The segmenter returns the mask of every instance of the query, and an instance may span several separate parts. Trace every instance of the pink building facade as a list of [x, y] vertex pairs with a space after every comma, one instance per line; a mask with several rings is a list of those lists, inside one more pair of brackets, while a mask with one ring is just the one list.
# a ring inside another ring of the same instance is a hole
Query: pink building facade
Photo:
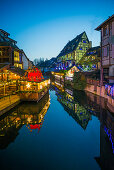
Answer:
[[114, 15], [113, 15], [110, 17], [95, 29], [95, 30], [100, 31], [101, 31], [101, 67], [103, 80], [107, 80], [110, 83], [114, 83]]

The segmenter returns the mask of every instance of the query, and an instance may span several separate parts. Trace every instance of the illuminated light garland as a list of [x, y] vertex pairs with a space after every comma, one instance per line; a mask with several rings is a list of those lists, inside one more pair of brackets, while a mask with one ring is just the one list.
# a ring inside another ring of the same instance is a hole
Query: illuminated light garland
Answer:
[[39, 70], [37, 69], [39, 68], [34, 68], [30, 70], [30, 69], [27, 70], [24, 76], [25, 80], [37, 82], [41, 82], [42, 80], [43, 79], [44, 79], [41, 71]]
[[109, 129], [105, 126], [104, 125], [104, 130], [108, 137], [112, 145], [113, 155], [114, 153], [114, 143], [112, 139], [112, 136], [111, 131], [113, 131]]
[[111, 96], [114, 100], [114, 85], [110, 86], [112, 85], [105, 84], [105, 90], [107, 91], [107, 95]]

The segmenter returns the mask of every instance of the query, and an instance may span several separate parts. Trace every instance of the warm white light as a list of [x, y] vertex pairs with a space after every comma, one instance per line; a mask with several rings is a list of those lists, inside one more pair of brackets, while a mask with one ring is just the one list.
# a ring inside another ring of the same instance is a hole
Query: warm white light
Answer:
[[31, 121], [31, 117], [28, 117], [27, 121], [30, 123]]
[[29, 87], [30, 89], [30, 84], [29, 83], [26, 85], [28, 89]]
[[40, 89], [42, 89], [42, 85], [40, 85]]

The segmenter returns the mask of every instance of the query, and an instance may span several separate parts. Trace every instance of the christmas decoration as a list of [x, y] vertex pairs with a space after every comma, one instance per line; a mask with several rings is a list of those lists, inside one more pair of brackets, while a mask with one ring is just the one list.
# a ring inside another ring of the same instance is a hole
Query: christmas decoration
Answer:
[[24, 79], [28, 81], [41, 82], [42, 80], [43, 78], [44, 80], [41, 70], [37, 70], [39, 69], [35, 67], [32, 69], [28, 69], [25, 74], [24, 77]]

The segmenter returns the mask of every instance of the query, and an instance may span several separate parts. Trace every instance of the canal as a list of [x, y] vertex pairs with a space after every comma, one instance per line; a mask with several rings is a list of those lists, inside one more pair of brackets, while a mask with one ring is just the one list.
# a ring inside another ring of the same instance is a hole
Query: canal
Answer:
[[93, 95], [93, 94], [75, 91], [71, 89], [59, 89], [56, 87], [52, 86], [49, 92], [41, 99], [39, 103], [30, 102], [23, 102], [0, 118], [0, 169], [3, 170], [70, 170], [97, 170], [104, 169], [113, 170], [114, 168], [114, 115], [108, 111], [105, 107], [106, 102], [105, 100]]

